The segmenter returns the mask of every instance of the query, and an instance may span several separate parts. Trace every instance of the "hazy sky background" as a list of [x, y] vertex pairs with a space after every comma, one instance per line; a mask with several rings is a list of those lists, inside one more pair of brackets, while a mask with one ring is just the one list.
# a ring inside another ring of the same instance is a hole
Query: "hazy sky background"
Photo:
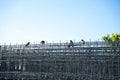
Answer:
[[25, 43], [29, 41], [33, 43], [34, 42], [38, 42], [38, 43], [42, 40], [44, 40], [50, 42], [54, 41], [55, 42], [70, 40], [80, 41], [81, 39], [88, 40], [96, 40], [101, 39], [102, 36], [108, 34], [116, 33], [120, 33], [120, 0], [0, 0], [0, 43], [17, 43], [15, 42], [21, 43]]

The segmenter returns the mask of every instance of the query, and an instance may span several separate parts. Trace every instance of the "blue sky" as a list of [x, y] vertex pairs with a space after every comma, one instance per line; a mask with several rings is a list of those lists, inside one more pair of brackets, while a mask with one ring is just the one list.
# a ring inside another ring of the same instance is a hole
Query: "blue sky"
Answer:
[[96, 40], [101, 39], [101, 37], [107, 34], [118, 33], [120, 33], [120, 0], [0, 0], [0, 43], [7, 43], [5, 44], [14, 43], [25, 43], [29, 41], [33, 43], [34, 42], [38, 43], [42, 40], [44, 40], [50, 42], [55, 41], [53, 42], [58, 42], [61, 40], [62, 42], [72, 40], [79, 41], [82, 39], [89, 41], [87, 40]]

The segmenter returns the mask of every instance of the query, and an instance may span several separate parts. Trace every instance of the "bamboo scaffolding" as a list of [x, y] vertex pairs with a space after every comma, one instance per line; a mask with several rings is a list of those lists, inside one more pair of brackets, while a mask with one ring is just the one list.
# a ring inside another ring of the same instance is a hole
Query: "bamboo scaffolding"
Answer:
[[[32, 44], [26, 47], [23, 45], [1, 45], [0, 50], [0, 79], [4, 79], [3, 78], [6, 80], [8, 79], [27, 80], [31, 79], [34, 80], [119, 80], [120, 78], [120, 47], [107, 47], [105, 43], [106, 42], [86, 42], [85, 46], [84, 44], [83, 46], [82, 43], [78, 42], [76, 42], [74, 47], [67, 47], [68, 43], [47, 43], [43, 45], [39, 44]], [[115, 49], [115, 51], [112, 50]]]

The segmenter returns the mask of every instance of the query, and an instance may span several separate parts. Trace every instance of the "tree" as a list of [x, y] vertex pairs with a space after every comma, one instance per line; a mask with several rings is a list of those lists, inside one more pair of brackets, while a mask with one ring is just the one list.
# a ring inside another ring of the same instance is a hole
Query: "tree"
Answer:
[[107, 46], [112, 47], [119, 47], [120, 45], [120, 34], [116, 33], [115, 35], [114, 33], [110, 36], [108, 33], [107, 36], [103, 36], [102, 39], [103, 40], [107, 42]]

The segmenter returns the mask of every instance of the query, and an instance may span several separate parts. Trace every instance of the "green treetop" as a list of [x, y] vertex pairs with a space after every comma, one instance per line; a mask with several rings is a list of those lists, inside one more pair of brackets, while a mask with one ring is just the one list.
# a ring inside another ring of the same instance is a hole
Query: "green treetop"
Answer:
[[110, 36], [108, 33], [107, 35], [102, 37], [102, 41], [103, 40], [107, 42], [107, 46], [113, 47], [117, 47], [120, 46], [120, 34], [116, 33], [115, 35], [114, 33]]

